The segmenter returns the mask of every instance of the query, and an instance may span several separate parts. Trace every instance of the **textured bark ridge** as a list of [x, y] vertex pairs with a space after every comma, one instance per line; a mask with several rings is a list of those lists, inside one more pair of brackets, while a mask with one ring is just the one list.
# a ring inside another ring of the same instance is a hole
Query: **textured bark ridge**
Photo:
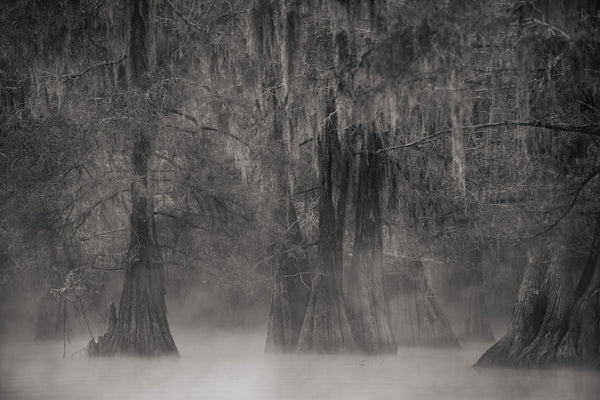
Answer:
[[406, 263], [396, 259], [392, 264], [391, 271], [387, 272], [384, 278], [384, 289], [390, 316], [390, 325], [398, 345], [458, 346], [458, 340], [451, 327], [449, 322], [440, 307], [427, 280], [422, 262], [418, 259]]
[[356, 347], [348, 321], [342, 292], [343, 242], [346, 201], [351, 162], [338, 137], [335, 98], [331, 91], [327, 102], [326, 113], [329, 117], [321, 134], [318, 139], [319, 159], [319, 169], [321, 182], [320, 189], [319, 232], [318, 250], [319, 260], [317, 272], [313, 281], [308, 305], [298, 343], [298, 352], [336, 352], [352, 350]]
[[133, 146], [132, 165], [136, 177], [131, 186], [131, 197], [132, 209], [130, 217], [130, 242], [127, 259], [125, 263], [125, 280], [119, 305], [118, 316], [113, 327], [113, 315], [117, 313], [112, 306], [108, 332], [98, 339], [98, 344], [91, 340], [88, 349], [90, 355], [114, 355], [121, 354], [144, 355], [177, 355], [178, 352], [170, 332], [166, 315], [164, 276], [163, 266], [156, 239], [157, 235], [153, 214], [153, 207], [148, 182], [148, 161], [152, 152], [150, 144], [143, 132], [139, 132]]
[[265, 352], [288, 352], [296, 350], [299, 335], [302, 325], [308, 300], [309, 291], [303, 277], [307, 269], [307, 263], [304, 256], [290, 251], [288, 245], [301, 244], [301, 233], [296, 220], [296, 214], [290, 198], [288, 206], [288, 221], [292, 221], [286, 226], [292, 226], [288, 231], [287, 246], [280, 246], [274, 248], [275, 255], [272, 267], [270, 303], [270, 309]]
[[353, 351], [356, 347], [346, 314], [341, 291], [336, 283], [324, 275], [318, 275], [313, 281], [313, 285], [298, 345], [298, 352], [310, 352], [327, 353]]
[[[277, 203], [272, 210], [272, 218], [283, 234], [270, 249], [272, 260], [270, 307], [267, 334], [265, 352], [288, 352], [296, 350], [310, 291], [309, 285], [310, 281], [307, 271], [308, 263], [300, 248], [302, 244], [302, 235], [292, 199], [289, 164], [292, 157], [289, 153], [289, 147], [294, 141], [294, 127], [291, 116], [290, 107], [293, 97], [293, 85], [289, 85], [289, 72], [292, 66], [285, 61], [288, 55], [290, 36], [287, 32], [291, 19], [280, 22], [281, 15], [274, 10], [272, 3], [265, 4], [261, 3], [255, 11], [264, 14], [257, 21], [257, 26], [261, 33], [256, 36], [272, 39], [259, 43], [259, 54], [263, 55], [266, 61], [262, 68], [264, 79], [268, 84], [265, 90], [265, 100], [269, 107], [272, 120], [272, 132], [269, 142], [269, 147], [275, 150], [271, 161], [276, 161], [269, 165], [276, 190]], [[276, 34], [281, 34], [281, 48], [275, 45]], [[284, 68], [277, 68], [277, 62], [269, 62], [273, 59], [281, 61]], [[286, 11], [282, 9], [282, 14], [286, 16]]]
[[561, 255], [562, 250], [542, 251], [539, 246], [530, 251], [528, 263], [513, 311], [513, 320], [507, 334], [480, 358], [475, 366], [489, 366], [498, 365], [519, 366], [568, 364], [600, 367], [600, 321], [599, 316], [600, 270], [598, 250], [600, 234], [597, 226], [590, 256], [576, 287], [573, 282], [571, 270]]
[[381, 281], [383, 274], [383, 246], [382, 215], [379, 194], [381, 189], [384, 173], [384, 167], [381, 159], [373, 152], [382, 147], [381, 140], [377, 136], [374, 131], [370, 131], [363, 140], [363, 153], [360, 160], [356, 216], [356, 230], [353, 257], [349, 272], [346, 296], [347, 313], [356, 344], [362, 351], [380, 353], [396, 353], [397, 349], [396, 343], [388, 323], [387, 310]]
[[[165, 281], [162, 258], [158, 246], [153, 203], [153, 195], [148, 175], [149, 165], [154, 150], [152, 146], [152, 132], [147, 131], [147, 126], [140, 126], [133, 132], [131, 161], [133, 174], [131, 189], [130, 238], [127, 257], [123, 263], [125, 270], [125, 279], [115, 324], [116, 311], [111, 306], [111, 317], [108, 332], [96, 342], [90, 341], [88, 349], [90, 355], [112, 355], [125, 354], [151, 356], [158, 355], [177, 355], [178, 352], [168, 326], [165, 296]], [[154, 71], [156, 64], [155, 35], [153, 26], [155, 7], [154, 0], [132, 0], [123, 7], [123, 27], [128, 46], [127, 73], [127, 85], [140, 88], [145, 86], [146, 75]], [[152, 121], [153, 117], [149, 112], [147, 120]]]

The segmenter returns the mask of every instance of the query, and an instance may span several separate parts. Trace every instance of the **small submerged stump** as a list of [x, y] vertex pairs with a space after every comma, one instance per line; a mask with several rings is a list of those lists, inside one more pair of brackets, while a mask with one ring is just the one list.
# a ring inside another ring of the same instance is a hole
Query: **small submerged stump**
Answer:
[[393, 261], [392, 268], [384, 276], [383, 280], [384, 292], [390, 316], [390, 325], [398, 345], [420, 345], [458, 347], [459, 345], [457, 338], [452, 329], [448, 320], [441, 309], [426, 278], [423, 263], [419, 260], [414, 260], [406, 263], [399, 259]]
[[98, 337], [98, 341], [96, 343], [92, 338], [88, 345], [88, 356], [98, 356], [107, 355], [110, 351], [112, 343], [112, 337], [113, 337], [117, 321], [116, 308], [112, 302], [109, 308], [109, 319], [107, 333]]

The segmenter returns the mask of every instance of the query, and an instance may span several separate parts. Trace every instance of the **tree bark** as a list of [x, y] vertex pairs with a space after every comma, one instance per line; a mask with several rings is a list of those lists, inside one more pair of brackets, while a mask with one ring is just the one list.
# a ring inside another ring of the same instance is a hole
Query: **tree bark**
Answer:
[[[90, 355], [113, 355], [120, 354], [143, 355], [178, 355], [178, 351], [171, 335], [167, 319], [165, 280], [161, 251], [158, 246], [152, 192], [148, 177], [149, 165], [153, 152], [152, 133], [141, 127], [133, 133], [131, 161], [133, 173], [131, 188], [130, 240], [127, 258], [124, 262], [125, 272], [125, 280], [119, 304], [118, 316], [113, 328], [113, 317], [115, 311], [111, 306], [111, 318], [108, 332], [96, 343], [92, 340], [88, 348]], [[147, 76], [155, 67], [155, 49], [153, 23], [154, 4], [152, 0], [136, 0], [126, 3], [125, 21], [128, 27], [127, 37], [129, 41], [128, 74], [130, 85], [141, 87], [146, 86]]]
[[544, 254], [542, 246], [538, 245], [528, 250], [528, 261], [513, 310], [513, 316], [512, 323], [506, 335], [486, 352], [475, 365], [482, 366], [497, 364], [517, 364], [520, 351], [533, 342], [541, 325], [545, 305], [541, 290], [544, 277], [548, 264], [543, 261]]
[[580, 363], [600, 368], [600, 216], [598, 214], [592, 247], [588, 260], [582, 272], [575, 290], [575, 297], [576, 301], [571, 314], [566, 334], [558, 348], [556, 358], [558, 362], [571, 364]]
[[386, 274], [384, 281], [385, 296], [390, 315], [390, 325], [398, 345], [458, 346], [458, 341], [446, 317], [440, 307], [426, 278], [423, 263], [419, 260], [409, 261], [408, 265], [396, 259], [392, 266], [392, 271]]
[[295, 172], [290, 170], [291, 155], [290, 149], [294, 144], [295, 127], [291, 110], [294, 104], [293, 61], [293, 32], [295, 17], [295, 6], [286, 2], [276, 2], [261, 0], [253, 8], [253, 22], [256, 50], [259, 59], [258, 70], [261, 78], [266, 108], [271, 117], [272, 127], [268, 145], [271, 152], [264, 160], [270, 173], [275, 191], [274, 196], [277, 200], [272, 205], [269, 212], [274, 224], [280, 233], [269, 249], [271, 260], [271, 279], [269, 316], [265, 352], [288, 352], [296, 350], [310, 291], [310, 277], [307, 273], [307, 261], [302, 249], [302, 237], [291, 195], [291, 189]]
[[[280, 201], [279, 209], [276, 213], [280, 218], [284, 217], [284, 237], [271, 248], [273, 258], [271, 280], [270, 307], [265, 352], [290, 352], [295, 350], [298, 343], [298, 339], [308, 300], [309, 290], [303, 280], [307, 267], [306, 257], [292, 247], [301, 245], [302, 239], [294, 207], [289, 194]], [[288, 208], [282, 211], [281, 208]]]
[[[540, 366], [564, 364], [600, 367], [600, 260], [598, 256], [598, 243], [600, 243], [600, 219], [598, 220], [590, 255], [577, 286], [574, 285], [570, 269], [562, 256], [564, 249], [559, 248], [553, 256], [551, 261], [539, 261], [539, 249], [535, 254], [531, 252], [523, 280], [513, 311], [513, 320], [507, 334], [478, 359], [476, 366], [506, 365], [511, 366]], [[589, 273], [590, 265], [593, 272]]]
[[160, 355], [179, 354], [171, 335], [166, 315], [165, 289], [164, 274], [161, 252], [158, 247], [155, 220], [154, 222], [152, 197], [148, 182], [148, 162], [153, 151], [149, 140], [144, 132], [138, 132], [133, 146], [132, 165], [135, 177], [131, 185], [130, 243], [125, 268], [125, 280], [119, 306], [118, 315], [114, 329], [108, 331], [97, 344], [91, 340], [89, 350], [90, 355], [108, 355], [123, 354], [146, 355]]
[[[302, 237], [285, 172], [287, 168], [279, 168], [278, 172], [275, 172], [276, 179], [278, 204], [273, 212], [275, 221], [283, 232], [282, 236], [270, 249], [273, 259], [271, 281], [270, 308], [265, 352], [287, 352], [294, 351], [298, 343], [299, 334], [301, 329], [308, 300], [309, 289], [304, 280], [307, 269], [307, 261], [299, 246], [302, 246]], [[281, 137], [276, 138], [276, 142], [281, 143]], [[280, 149], [283, 155], [285, 151], [280, 144]], [[278, 128], [273, 131], [278, 132]]]
[[579, 363], [596, 367], [600, 367], [600, 259], [596, 254], [595, 272], [587, 288], [577, 300], [573, 308], [569, 321], [567, 330], [556, 352], [556, 361], [560, 363], [565, 363], [570, 364]]
[[383, 146], [381, 140], [372, 129], [364, 135], [359, 170], [356, 210], [356, 230], [353, 257], [348, 276], [348, 286], [346, 298], [347, 310], [350, 325], [357, 345], [362, 351], [378, 353], [396, 353], [397, 349], [396, 343], [388, 324], [387, 307], [385, 302], [382, 284], [383, 266], [383, 243], [382, 216], [380, 198], [384, 175], [384, 168], [382, 160], [375, 152]]
[[309, 290], [303, 281], [307, 265], [304, 256], [295, 253], [284, 247], [276, 247], [280, 254], [276, 256], [272, 266], [270, 305], [270, 310], [265, 351], [271, 353], [295, 351], [298, 343], [298, 339], [307, 306]]
[[328, 95], [326, 111], [327, 119], [317, 142], [318, 150], [320, 186], [319, 227], [318, 254], [319, 258], [316, 275], [313, 280], [310, 296], [298, 343], [298, 352], [320, 352], [327, 353], [354, 350], [355, 344], [349, 324], [342, 294], [343, 242], [347, 193], [351, 162], [347, 149], [343, 149], [338, 133], [335, 97], [332, 90]]

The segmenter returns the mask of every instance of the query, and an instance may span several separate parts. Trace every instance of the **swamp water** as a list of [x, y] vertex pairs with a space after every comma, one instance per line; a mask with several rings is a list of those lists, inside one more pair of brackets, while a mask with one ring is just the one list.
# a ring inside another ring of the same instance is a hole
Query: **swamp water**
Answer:
[[3, 338], [0, 347], [0, 399], [123, 399], [127, 400], [178, 399], [431, 399], [437, 400], [452, 399], [471, 400], [494, 399], [597, 399], [600, 392], [600, 372], [575, 370], [545, 370], [475, 369], [471, 366], [489, 345], [485, 344], [468, 344], [459, 349], [401, 348], [396, 356], [373, 356], [281, 355], [263, 354], [265, 333], [249, 334], [221, 333], [217, 334], [185, 333], [173, 331], [181, 355], [179, 359], [115, 358], [88, 358], [83, 351], [75, 352], [84, 347], [87, 339], [77, 340], [68, 345], [66, 359], [62, 358], [63, 342], [35, 342], [25, 339]]

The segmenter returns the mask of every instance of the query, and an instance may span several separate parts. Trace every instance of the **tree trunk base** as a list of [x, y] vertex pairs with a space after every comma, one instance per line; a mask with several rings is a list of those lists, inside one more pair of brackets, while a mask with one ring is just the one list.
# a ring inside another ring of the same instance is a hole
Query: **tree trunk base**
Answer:
[[441, 309], [427, 281], [422, 261], [411, 261], [406, 267], [400, 262], [394, 262], [394, 274], [387, 274], [384, 279], [384, 291], [390, 316], [390, 323], [396, 342], [400, 346], [416, 345], [435, 346], [458, 347], [459, 343], [447, 319]]
[[484, 353], [475, 365], [477, 367], [499, 366], [522, 367], [536, 366], [540, 367], [561, 365], [600, 368], [600, 290], [598, 286], [600, 270], [596, 264], [596, 277], [579, 299], [575, 302], [574, 289], [570, 268], [555, 257], [550, 266], [532, 264], [527, 267], [513, 312], [513, 321], [507, 335]]
[[137, 260], [126, 272], [125, 281], [118, 312], [118, 317], [114, 305], [111, 305], [109, 319], [108, 330], [106, 334], [98, 338], [98, 342], [91, 341], [88, 347], [88, 355], [95, 356], [132, 355], [145, 356], [178, 356], [178, 351], [171, 335], [166, 316], [165, 291], [163, 284], [164, 280], [162, 267], [145, 261]]
[[298, 343], [298, 352], [335, 353], [355, 351], [356, 347], [346, 314], [341, 292], [328, 278], [319, 274], [313, 281], [313, 286]]
[[299, 334], [302, 324], [308, 300], [308, 289], [302, 285], [301, 276], [296, 274], [299, 272], [290, 271], [290, 274], [295, 276], [285, 276], [284, 265], [274, 265], [275, 270], [272, 275], [272, 282], [270, 304], [270, 310], [265, 348], [265, 353], [277, 353], [294, 352], [297, 347]]

